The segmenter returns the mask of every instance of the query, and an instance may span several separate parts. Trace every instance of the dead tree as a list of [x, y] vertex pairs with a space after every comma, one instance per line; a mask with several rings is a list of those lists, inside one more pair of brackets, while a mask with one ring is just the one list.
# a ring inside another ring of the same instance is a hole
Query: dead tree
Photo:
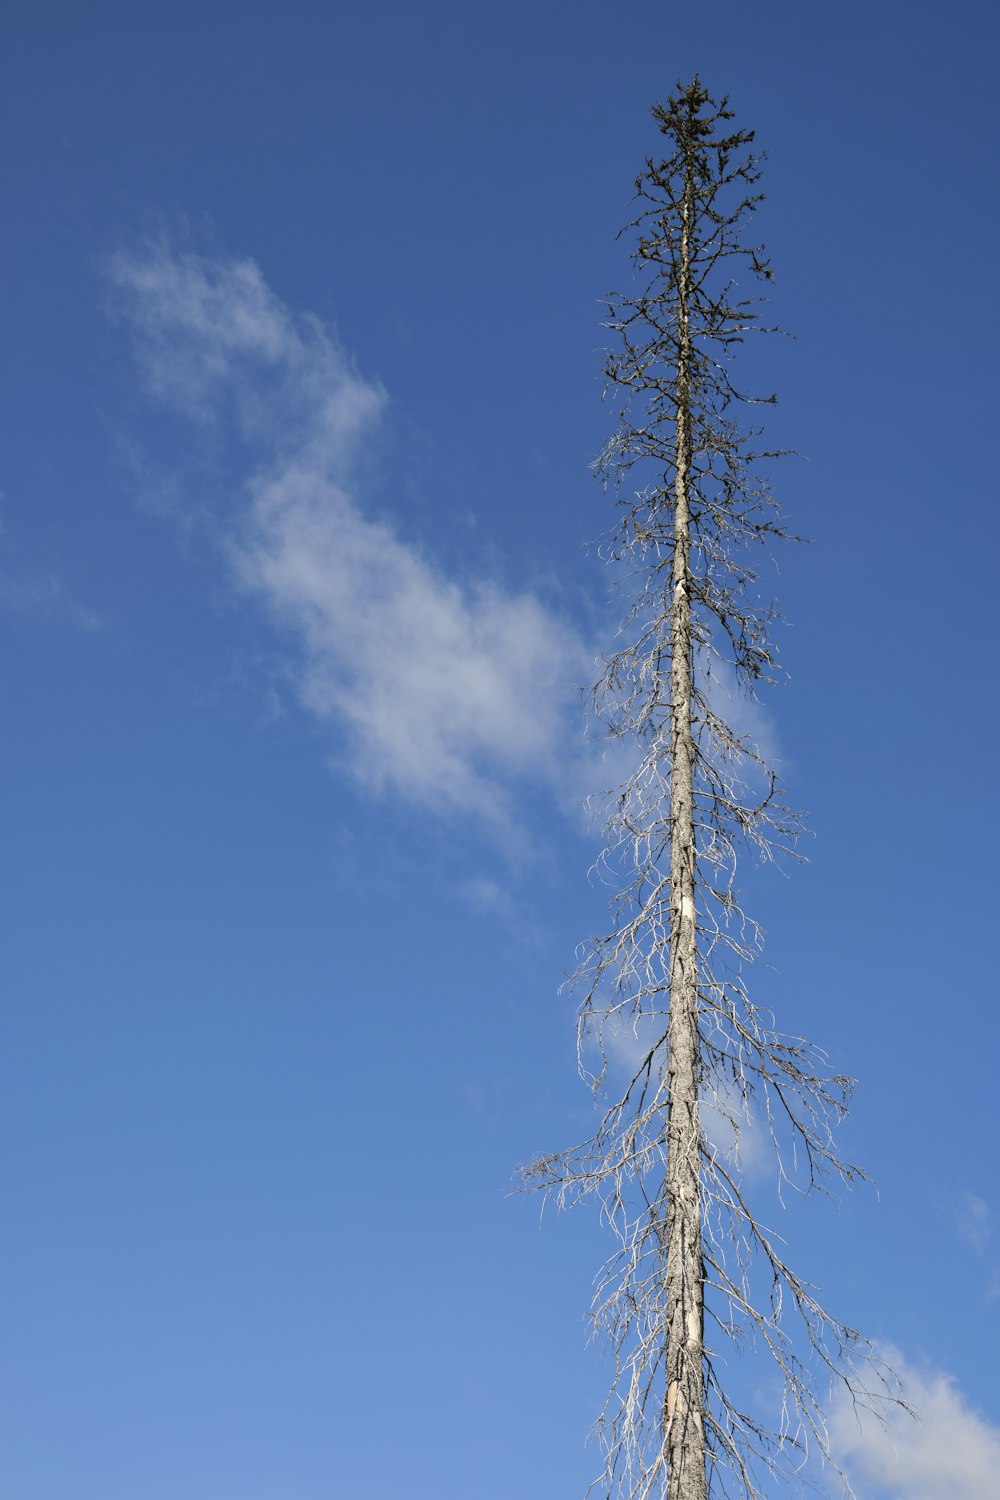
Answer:
[[[799, 1471], [813, 1445], [827, 1456], [824, 1374], [860, 1393], [872, 1347], [824, 1309], [813, 1288], [786, 1264], [782, 1242], [749, 1202], [739, 1160], [740, 1127], [769, 1128], [782, 1178], [808, 1190], [862, 1175], [835, 1154], [832, 1131], [845, 1112], [851, 1080], [829, 1074], [822, 1054], [802, 1038], [780, 1034], [746, 988], [743, 972], [760, 944], [760, 930], [741, 908], [735, 877], [737, 856], [748, 851], [767, 860], [792, 849], [797, 831], [772, 765], [725, 710], [726, 691], [748, 694], [779, 676], [771, 636], [777, 610], [759, 583], [759, 562], [785, 534], [764, 470], [772, 457], [738, 415], [750, 398], [735, 384], [732, 357], [750, 332], [762, 330], [761, 302], [744, 287], [772, 274], [763, 250], [746, 238], [761, 195], [752, 132], [733, 129], [727, 102], [713, 102], [697, 78], [652, 112], [667, 143], [664, 160], [649, 158], [636, 183], [638, 210], [632, 221], [634, 290], [611, 299], [607, 324], [617, 342], [604, 361], [609, 390], [618, 402], [617, 425], [597, 467], [618, 492], [622, 515], [605, 548], [629, 604], [619, 639], [595, 691], [595, 711], [608, 736], [633, 747], [633, 769], [609, 799], [600, 871], [614, 889], [612, 930], [587, 944], [581, 965], [580, 1064], [605, 1104], [591, 1139], [526, 1167], [524, 1179], [566, 1203], [595, 1194], [617, 1242], [599, 1281], [593, 1314], [615, 1353], [616, 1377], [598, 1426], [606, 1455], [602, 1492], [632, 1500], [701, 1500], [728, 1493], [759, 1497], [762, 1475]], [[770, 1353], [782, 1378], [785, 1399], [771, 1419], [750, 1414], [723, 1378], [734, 1346], [747, 1341]], [[634, 1062], [622, 1087], [611, 1089], [623, 1037], [629, 1037]], [[728, 1121], [730, 1141], [719, 1140], [718, 1120]]]

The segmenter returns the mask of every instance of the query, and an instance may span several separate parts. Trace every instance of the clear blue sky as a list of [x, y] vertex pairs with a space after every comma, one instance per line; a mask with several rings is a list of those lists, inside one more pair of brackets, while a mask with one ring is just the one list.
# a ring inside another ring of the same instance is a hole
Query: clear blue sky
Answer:
[[3, 944], [0, 1489], [13, 1500], [482, 1500], [581, 1495], [598, 1459], [583, 1443], [608, 1375], [582, 1321], [605, 1242], [586, 1212], [558, 1220], [507, 1194], [514, 1163], [583, 1132], [592, 1107], [574, 1072], [571, 1002], [554, 994], [577, 941], [602, 921], [602, 898], [585, 880], [595, 846], [576, 807], [598, 774], [575, 726], [575, 689], [612, 629], [604, 574], [585, 546], [611, 518], [587, 466], [608, 432], [597, 367], [599, 298], [628, 275], [617, 231], [644, 154], [658, 145], [648, 106], [697, 69], [769, 152], [761, 230], [774, 259], [774, 314], [797, 337], [754, 350], [748, 372], [780, 393], [773, 436], [803, 453], [779, 477], [791, 525], [813, 540], [781, 561], [788, 686], [767, 703], [764, 726], [816, 836], [790, 879], [747, 877], [769, 941], [758, 977], [785, 1025], [813, 1036], [862, 1083], [844, 1145], [879, 1182], [833, 1211], [799, 1206], [785, 1216], [794, 1256], [842, 1314], [897, 1351], [927, 1428], [843, 1439], [865, 1500], [966, 1500], [995, 1493], [1000, 1427], [994, 1356], [1000, 1317], [994, 956], [997, 516], [995, 466], [997, 10], [987, 3], [543, 4], [6, 2], [0, 48], [4, 223], [0, 246], [0, 570]]

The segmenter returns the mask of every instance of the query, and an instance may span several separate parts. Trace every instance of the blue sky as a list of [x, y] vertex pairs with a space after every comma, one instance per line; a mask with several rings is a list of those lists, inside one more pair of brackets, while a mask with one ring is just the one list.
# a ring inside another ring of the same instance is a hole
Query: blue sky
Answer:
[[604, 1240], [584, 1211], [559, 1220], [508, 1194], [514, 1164], [581, 1134], [593, 1109], [574, 1073], [572, 1002], [555, 994], [578, 941], [602, 922], [603, 898], [585, 878], [596, 847], [579, 806], [602, 772], [580, 731], [576, 693], [615, 625], [602, 566], [587, 545], [611, 520], [588, 465], [609, 430], [598, 373], [600, 297], [628, 276], [618, 231], [643, 154], [657, 148], [648, 106], [697, 69], [769, 151], [761, 229], [774, 261], [774, 314], [796, 336], [748, 351], [746, 374], [781, 395], [770, 432], [801, 453], [778, 478], [792, 526], [812, 540], [780, 560], [789, 684], [762, 706], [760, 722], [816, 835], [791, 878], [747, 874], [748, 896], [769, 930], [756, 990], [862, 1081], [843, 1145], [878, 1181], [839, 1205], [794, 1205], [785, 1216], [794, 1261], [895, 1357], [926, 1424], [879, 1433], [831, 1418], [865, 1500], [968, 1500], [994, 1493], [1000, 1437], [993, 1353], [1000, 1319], [1000, 1188], [995, 1167], [997, 991], [993, 959], [996, 524], [994, 462], [996, 10], [987, 4], [534, 5], [10, 3], [0, 57], [5, 230], [0, 243], [0, 611], [4, 770], [2, 1127], [3, 1492], [24, 1500], [308, 1500], [579, 1495], [600, 1462], [583, 1441], [608, 1377], [583, 1323]]

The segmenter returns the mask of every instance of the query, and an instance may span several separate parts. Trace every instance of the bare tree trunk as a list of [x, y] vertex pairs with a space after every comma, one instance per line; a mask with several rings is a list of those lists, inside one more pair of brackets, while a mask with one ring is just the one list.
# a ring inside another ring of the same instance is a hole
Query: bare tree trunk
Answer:
[[[753, 999], [743, 976], [760, 947], [761, 930], [743, 910], [735, 883], [740, 853], [770, 860], [793, 851], [798, 821], [782, 801], [780, 778], [754, 741], [719, 712], [726, 678], [748, 693], [780, 676], [770, 632], [778, 617], [754, 560], [786, 535], [763, 465], [775, 457], [738, 418], [742, 403], [769, 404], [734, 385], [729, 364], [747, 336], [766, 327], [747, 284], [772, 275], [764, 248], [745, 236], [761, 197], [752, 132], [732, 128], [727, 100], [714, 101], [697, 78], [652, 111], [668, 148], [636, 178], [632, 287], [609, 298], [607, 326], [617, 338], [603, 363], [619, 418], [596, 467], [618, 493], [623, 515], [603, 545], [630, 603], [593, 695], [595, 714], [610, 740], [640, 752], [626, 777], [608, 793], [604, 849], [596, 866], [613, 888], [611, 930], [588, 940], [576, 978], [585, 993], [578, 1017], [581, 1070], [604, 1104], [592, 1136], [524, 1167], [524, 1180], [567, 1204], [594, 1195], [615, 1240], [594, 1296], [594, 1325], [609, 1341], [616, 1372], [597, 1426], [605, 1454], [601, 1500], [703, 1500], [728, 1494], [764, 1500], [769, 1478], [798, 1485], [808, 1446], [830, 1458], [822, 1373], [837, 1375], [860, 1405], [874, 1406], [893, 1382], [868, 1341], [829, 1312], [784, 1258], [782, 1243], [748, 1199], [738, 1154], [706, 1139], [698, 1117], [701, 1103], [738, 1132], [752, 1122], [771, 1132], [780, 1176], [815, 1189], [864, 1177], [836, 1153], [833, 1131], [846, 1112], [851, 1086], [804, 1037], [783, 1033]], [[745, 1336], [773, 1360], [784, 1398], [763, 1418], [742, 1409], [723, 1379]], [[712, 1319], [714, 1349], [705, 1348], [705, 1313]], [[622, 1042], [638, 1049], [623, 1072]]]
[[697, 935], [695, 891], [696, 860], [693, 799], [692, 652], [690, 581], [690, 521], [688, 487], [690, 460], [690, 237], [693, 208], [693, 174], [689, 159], [685, 173], [678, 283], [678, 337], [674, 543], [671, 621], [670, 973], [669, 1064], [666, 1189], [668, 1229], [667, 1262], [666, 1398], [664, 1432], [668, 1466], [668, 1500], [705, 1500], [707, 1493], [704, 1418], [703, 1328], [704, 1276], [701, 1237]]

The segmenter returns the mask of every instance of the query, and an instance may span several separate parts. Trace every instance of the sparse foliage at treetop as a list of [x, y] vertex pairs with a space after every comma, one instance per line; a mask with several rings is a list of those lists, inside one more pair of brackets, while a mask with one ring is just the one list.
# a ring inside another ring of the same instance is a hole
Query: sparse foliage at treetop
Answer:
[[[604, 366], [618, 421], [597, 467], [621, 506], [617, 525], [604, 547], [628, 610], [594, 693], [595, 715], [609, 739], [631, 747], [632, 770], [611, 796], [598, 870], [613, 890], [611, 930], [589, 940], [579, 971], [581, 1064], [600, 1098], [599, 1123], [590, 1139], [528, 1165], [524, 1179], [566, 1203], [594, 1196], [615, 1239], [597, 1287], [594, 1318], [613, 1349], [616, 1376], [598, 1425], [607, 1462], [598, 1489], [623, 1500], [700, 1500], [729, 1493], [758, 1497], [766, 1474], [795, 1474], [814, 1447], [829, 1458], [824, 1406], [832, 1378], [865, 1399], [866, 1372], [882, 1382], [869, 1342], [826, 1310], [814, 1289], [787, 1263], [783, 1242], [750, 1201], [738, 1154], [741, 1130], [769, 1130], [781, 1173], [808, 1190], [862, 1175], [836, 1154], [832, 1132], [845, 1113], [851, 1080], [831, 1073], [813, 1044], [775, 1029], [764, 998], [752, 997], [744, 973], [760, 947], [761, 932], [743, 908], [735, 877], [739, 856], [768, 860], [793, 851], [797, 826], [783, 799], [778, 773], [725, 706], [780, 676], [771, 632], [778, 615], [761, 574], [785, 532], [765, 473], [773, 454], [741, 415], [758, 401], [741, 389], [732, 358], [748, 335], [766, 327], [753, 285], [772, 274], [752, 231], [762, 159], [752, 151], [753, 132], [734, 129], [726, 100], [716, 104], [697, 79], [653, 110], [666, 154], [648, 159], [636, 182], [636, 214], [623, 232], [632, 236], [633, 290], [612, 297], [606, 324], [615, 338]], [[771, 1355], [784, 1391], [773, 1414], [746, 1411], [729, 1384], [736, 1346]], [[620, 1086], [614, 1060], [625, 1053], [634, 1060]]]

